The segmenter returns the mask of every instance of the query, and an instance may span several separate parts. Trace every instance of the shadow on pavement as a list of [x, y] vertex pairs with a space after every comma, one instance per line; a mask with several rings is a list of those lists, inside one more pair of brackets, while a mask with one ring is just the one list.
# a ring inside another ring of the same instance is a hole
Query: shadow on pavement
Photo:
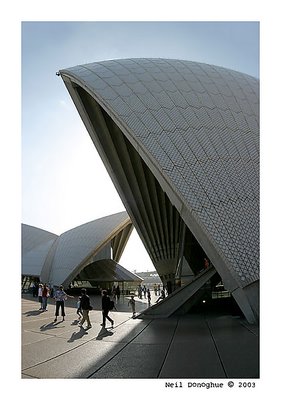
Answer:
[[79, 320], [75, 320], [70, 324], [73, 326], [77, 326], [80, 321]]
[[23, 314], [26, 315], [27, 317], [32, 316], [38, 315], [42, 314], [43, 311], [41, 310], [35, 310], [31, 311], [27, 311]]
[[84, 335], [88, 335], [88, 332], [86, 330], [82, 329], [81, 329], [77, 332], [73, 332], [71, 336], [68, 341], [69, 342], [74, 342], [76, 340], [81, 339]]
[[46, 324], [42, 325], [40, 328], [41, 331], [45, 331], [47, 330], [59, 328], [58, 327], [57, 325], [61, 324], [61, 323], [65, 321], [59, 321], [57, 322], [53, 322]]
[[113, 334], [113, 332], [109, 331], [104, 327], [102, 327], [96, 338], [96, 340], [101, 340], [105, 337], [108, 336], [112, 336]]

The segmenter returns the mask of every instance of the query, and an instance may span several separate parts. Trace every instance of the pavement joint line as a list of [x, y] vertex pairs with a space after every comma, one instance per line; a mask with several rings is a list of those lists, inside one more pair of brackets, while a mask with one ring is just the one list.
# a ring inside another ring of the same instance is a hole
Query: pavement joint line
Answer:
[[[72, 351], [90, 342], [91, 341], [96, 340], [97, 337], [106, 336], [104, 335], [98, 335], [94, 337], [81, 343], [76, 346], [57, 355], [52, 357], [33, 365], [26, 368], [22, 369], [22, 373], [23, 372], [31, 368], [37, 367], [38, 366], [55, 359]], [[128, 319], [122, 322], [115, 327], [116, 328], [117, 328], [125, 323], [131, 319], [132, 318], [128, 318]], [[135, 336], [132, 340], [133, 340], [150, 324], [147, 324], [139, 334]], [[64, 339], [65, 338], [61, 337], [55, 336], [60, 339]], [[127, 344], [125, 344], [125, 345], [117, 354], [125, 347], [126, 347]], [[50, 338], [55, 337], [50, 335], [49, 339]], [[113, 355], [112, 359], [114, 357]], [[129, 344], [131, 341], [128, 343]]]
[[25, 324], [35, 321], [37, 322], [38, 321], [50, 320], [50, 316], [49, 318], [36, 318], [35, 320], [35, 318], [31, 320], [26, 321], [22, 321], [22, 324]]
[[215, 347], [215, 349], [217, 353], [219, 359], [223, 370], [225, 375], [225, 378], [228, 378], [228, 376], [222, 359], [214, 337], [209, 323], [207, 318], [205, 314], [205, 322], [208, 328]]
[[27, 373], [22, 373], [22, 375], [29, 377], [33, 379], [41, 379], [37, 377], [29, 374]]
[[98, 368], [92, 373], [85, 378], [88, 379], [89, 379], [100, 370], [110, 362], [122, 351], [133, 341], [149, 326], [152, 321], [153, 320], [149, 320], [149, 321], [140, 332], [133, 337], [128, 343], [124, 343], [126, 344], [115, 354], [101, 366]]
[[[32, 330], [24, 330], [24, 332], [31, 333], [40, 334], [38, 335], [43, 335], [45, 336], [41, 338], [43, 339], [37, 340], [39, 341], [46, 340], [44, 339], [58, 337], [58, 336], [53, 334], [42, 332], [40, 332]], [[33, 343], [26, 343], [21, 346], [25, 347], [24, 346], [32, 344]]]
[[157, 378], [159, 378], [164, 365], [166, 360], [168, 356], [169, 351], [170, 349], [175, 336], [176, 331], [178, 327], [179, 322], [179, 318], [177, 318], [177, 322], [175, 327], [174, 330], [172, 337], [167, 349], [166, 354], [163, 361], [161, 366], [157, 375]]

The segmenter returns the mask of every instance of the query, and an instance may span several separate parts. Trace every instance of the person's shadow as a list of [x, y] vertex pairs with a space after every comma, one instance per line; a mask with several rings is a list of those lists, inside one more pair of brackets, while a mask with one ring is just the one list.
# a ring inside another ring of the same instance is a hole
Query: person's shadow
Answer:
[[113, 334], [113, 332], [109, 331], [104, 327], [102, 327], [96, 338], [96, 340], [103, 340], [104, 337], [108, 336], [112, 336]]
[[47, 330], [59, 328], [59, 326], [57, 326], [63, 322], [64, 321], [59, 321], [57, 322], [53, 322], [46, 324], [42, 325], [40, 328], [41, 331], [45, 331]]
[[37, 315], [42, 314], [42, 310], [35, 310], [31, 311], [28, 311], [23, 314], [26, 315], [29, 317], [29, 316], [33, 316]]
[[81, 339], [84, 335], [88, 335], [88, 333], [85, 329], [81, 329], [77, 332], [73, 332], [71, 336], [68, 341], [69, 342], [74, 342], [76, 340]]

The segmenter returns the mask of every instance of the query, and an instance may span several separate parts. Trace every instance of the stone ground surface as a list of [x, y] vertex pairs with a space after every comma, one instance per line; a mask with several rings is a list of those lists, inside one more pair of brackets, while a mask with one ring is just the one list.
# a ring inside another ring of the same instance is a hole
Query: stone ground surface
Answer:
[[[200, 313], [192, 313], [167, 319], [132, 319], [127, 297], [121, 297], [116, 311], [109, 313], [114, 321], [114, 328], [101, 326], [101, 298], [96, 296], [91, 297], [94, 308], [90, 313], [92, 328], [87, 330], [78, 326], [76, 310], [76, 299], [68, 299], [66, 303], [66, 317], [64, 322], [61, 317], [54, 323], [55, 300], [49, 299], [48, 312], [39, 311], [38, 300], [25, 293], [22, 297], [22, 378], [28, 379], [51, 378], [88, 378], [92, 379], [115, 378], [202, 378], [259, 378], [259, 348], [258, 327], [247, 323], [243, 318], [226, 313], [212, 313], [204, 315]], [[147, 299], [136, 299], [136, 311], [139, 312], [147, 308]], [[156, 300], [153, 293], [152, 305]]]

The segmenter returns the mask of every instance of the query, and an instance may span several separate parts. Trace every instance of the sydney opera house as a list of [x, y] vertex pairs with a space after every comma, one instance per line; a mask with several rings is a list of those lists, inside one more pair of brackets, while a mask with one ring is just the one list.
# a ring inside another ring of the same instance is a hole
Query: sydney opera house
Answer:
[[94, 287], [109, 288], [115, 283], [120, 285], [120, 289], [124, 290], [129, 283], [135, 286], [141, 282], [141, 278], [127, 270], [118, 263], [122, 255], [133, 228], [132, 222], [126, 212], [120, 212], [84, 224], [67, 231], [59, 235], [22, 223], [22, 286], [28, 288], [33, 281], [38, 281], [49, 284], [54, 287], [62, 284], [66, 288], [73, 285], [94, 288]]
[[[171, 294], [159, 309], [162, 315], [167, 315], [178, 307], [186, 307], [210, 279], [220, 280], [233, 297], [246, 318], [250, 322], [257, 322], [259, 314], [259, 81], [251, 76], [222, 67], [195, 62], [169, 59], [152, 59], [144, 58], [106, 61], [77, 66], [59, 71], [69, 93], [137, 231], [163, 283]], [[179, 288], [183, 271], [188, 271], [189, 280]], [[167, 312], [173, 301], [175, 305]]]

